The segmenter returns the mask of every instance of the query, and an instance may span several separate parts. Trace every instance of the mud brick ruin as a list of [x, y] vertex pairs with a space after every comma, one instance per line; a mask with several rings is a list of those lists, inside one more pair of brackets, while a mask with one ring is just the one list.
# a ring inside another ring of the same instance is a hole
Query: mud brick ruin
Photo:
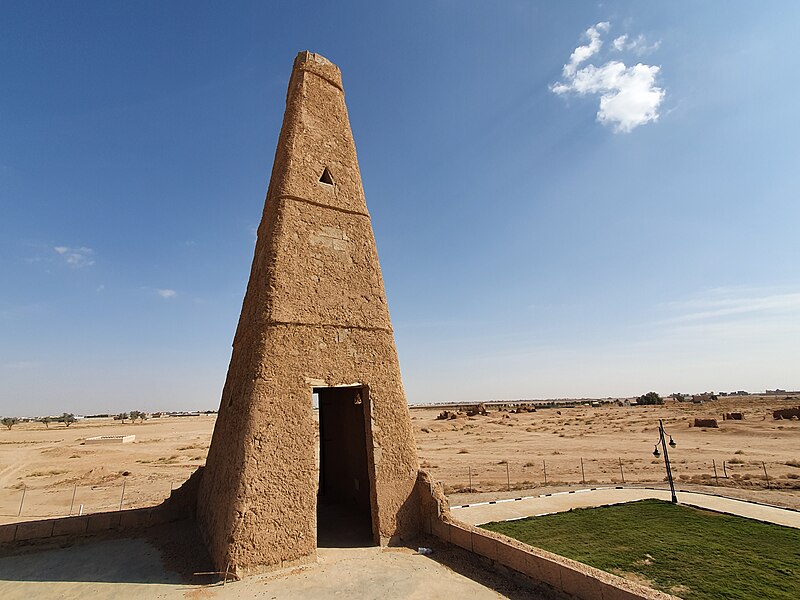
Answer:
[[[296, 58], [289, 83], [286, 108], [249, 279], [215, 429], [198, 493], [197, 522], [217, 569], [239, 576], [316, 559], [318, 519], [326, 518], [317, 502], [343, 507], [377, 545], [413, 537], [420, 529], [420, 511], [414, 491], [418, 468], [415, 443], [403, 388], [371, 222], [366, 205], [339, 69], [320, 55], [302, 51]], [[320, 441], [316, 439], [312, 395], [319, 403]]]

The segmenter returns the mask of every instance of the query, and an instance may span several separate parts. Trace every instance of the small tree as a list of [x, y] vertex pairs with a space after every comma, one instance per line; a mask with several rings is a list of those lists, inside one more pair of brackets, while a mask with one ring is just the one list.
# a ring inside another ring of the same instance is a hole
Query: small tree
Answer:
[[662, 398], [655, 392], [649, 392], [641, 396], [637, 399], [638, 405], [660, 405], [664, 403]]
[[142, 411], [140, 411], [139, 414], [139, 418], [142, 423], [146, 420], [147, 420], [148, 417], [146, 413]]
[[135, 411], [130, 411], [129, 415], [131, 422], [135, 424], [138, 418], [139, 420], [140, 415], [139, 411], [133, 410]]
[[42, 418], [39, 421], [47, 426], [45, 427], [49, 429], [49, 423], [52, 422], [52, 418], [48, 416], [46, 416]]
[[3, 418], [0, 422], [10, 430], [15, 425], [19, 422], [18, 419], [14, 418], [6, 417], [7, 418]]
[[60, 420], [64, 422], [65, 426], [68, 427], [77, 420], [76, 419], [74, 415], [74, 414], [64, 412]]
[[117, 419], [122, 421], [121, 422], [124, 424], [125, 422], [129, 417], [128, 413], [120, 413], [117, 415]]

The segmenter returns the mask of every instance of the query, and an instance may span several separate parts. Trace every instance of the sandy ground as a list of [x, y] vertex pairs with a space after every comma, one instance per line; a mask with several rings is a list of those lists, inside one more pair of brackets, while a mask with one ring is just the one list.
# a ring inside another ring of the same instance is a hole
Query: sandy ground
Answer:
[[[548, 490], [572, 485], [621, 483], [623, 474], [626, 482], [662, 482], [665, 476], [663, 458], [651, 455], [658, 437], [657, 427], [660, 417], [678, 445], [669, 452], [676, 481], [684, 487], [724, 486], [724, 494], [800, 508], [800, 422], [772, 420], [773, 409], [800, 405], [800, 397], [787, 400], [782, 397], [736, 397], [700, 405], [670, 404], [658, 407], [620, 407], [614, 406], [541, 409], [534, 413], [491, 412], [488, 416], [462, 417], [452, 420], [436, 420], [440, 408], [414, 408], [411, 412], [421, 462], [461, 504], [486, 494], [496, 497], [522, 490], [538, 492], [545, 487], [545, 468]], [[108, 419], [77, 422], [67, 429], [61, 424], [24, 423], [0, 431], [0, 522], [64, 515], [80, 511], [91, 512], [117, 509], [122, 498], [124, 507], [132, 508], [158, 504], [205, 460], [215, 416], [154, 418], [142, 424], [122, 423]], [[136, 442], [122, 445], [87, 445], [82, 442], [89, 436], [136, 434]], [[718, 419], [719, 429], [689, 427], [695, 417]], [[722, 412], [745, 412], [745, 421], [722, 421]], [[17, 517], [24, 490], [23, 515]], [[717, 475], [715, 480], [712, 460], [716, 461]], [[768, 490], [764, 465], [770, 478]]]
[[[118, 509], [122, 498], [124, 507], [135, 508], [157, 504], [169, 496], [172, 487], [178, 487], [205, 460], [215, 420], [213, 416], [160, 418], [134, 424], [105, 419], [78, 421], [68, 428], [61, 424], [50, 424], [49, 429], [38, 423], [25, 423], [0, 431], [0, 523], [49, 516], [65, 516], [73, 504], [72, 514], [77, 514], [82, 504], [85, 513]], [[87, 445], [84, 438], [101, 435], [130, 435], [137, 436], [134, 443], [107, 445]], [[24, 486], [25, 495], [22, 516], [17, 519]]]
[[[656, 407], [580, 406], [575, 408], [541, 409], [534, 413], [491, 412], [488, 416], [462, 417], [452, 420], [436, 420], [439, 409], [412, 410], [421, 464], [445, 484], [447, 493], [462, 496], [471, 492], [504, 492], [508, 489], [523, 490], [578, 484], [628, 483], [664, 481], [665, 473], [663, 455], [654, 458], [653, 451], [658, 438], [658, 422], [660, 418], [678, 446], [669, 450], [674, 478], [681, 485], [698, 484], [726, 486], [734, 490], [767, 490], [764, 465], [770, 478], [769, 487], [800, 493], [800, 421], [772, 420], [772, 410], [800, 404], [800, 399], [747, 397], [723, 399], [701, 405], [671, 403]], [[695, 418], [717, 418], [718, 429], [690, 427]], [[744, 411], [745, 421], [722, 421], [722, 413]], [[717, 479], [713, 476], [716, 461]]]

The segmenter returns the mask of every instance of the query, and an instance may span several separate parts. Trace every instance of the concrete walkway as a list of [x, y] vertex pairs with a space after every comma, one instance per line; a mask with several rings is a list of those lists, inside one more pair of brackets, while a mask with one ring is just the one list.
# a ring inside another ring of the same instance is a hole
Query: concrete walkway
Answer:
[[[494, 521], [503, 521], [567, 511], [574, 508], [584, 508], [623, 503], [652, 498], [670, 501], [670, 491], [641, 488], [597, 488], [557, 493], [550, 495], [484, 502], [461, 506], [452, 506], [451, 510], [454, 517], [468, 524], [479, 525]], [[678, 503], [796, 528], [800, 528], [800, 512], [796, 511], [707, 494], [677, 491]]]
[[186, 583], [182, 577], [165, 566], [157, 549], [144, 539], [114, 539], [103, 541], [0, 557], [0, 597], [4, 600], [81, 600], [87, 598], [102, 600], [147, 600], [155, 598], [165, 600], [225, 600], [259, 598], [278, 600], [309, 598], [324, 600], [450, 600], [454, 598], [469, 598], [473, 600], [494, 600], [501, 598], [541, 600], [539, 596], [461, 557], [458, 549], [438, 548], [430, 558], [405, 548], [374, 548], [320, 549], [317, 563], [279, 573], [249, 577], [241, 581], [207, 586]]

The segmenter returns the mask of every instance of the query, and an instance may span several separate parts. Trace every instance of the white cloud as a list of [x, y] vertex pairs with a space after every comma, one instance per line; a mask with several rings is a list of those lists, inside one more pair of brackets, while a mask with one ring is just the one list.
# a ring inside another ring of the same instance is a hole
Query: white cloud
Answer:
[[776, 369], [779, 364], [786, 374], [792, 372], [790, 356], [793, 356], [795, 340], [800, 336], [800, 290], [760, 288], [733, 287], [706, 290], [689, 299], [660, 305], [659, 309], [666, 314], [664, 319], [653, 323], [654, 331], [658, 332], [655, 337], [662, 342], [673, 341], [703, 354], [703, 348], [717, 355], [727, 354], [733, 356], [740, 362], [768, 356]]
[[156, 291], [159, 296], [165, 299], [169, 299], [175, 297], [176, 295], [176, 291], [171, 289], [157, 289]]
[[613, 40], [612, 45], [615, 50], [620, 51], [624, 50], [627, 42], [628, 37], [627, 33], [623, 35], [618, 37]]
[[600, 22], [585, 31], [585, 35], [589, 42], [586, 46], [579, 46], [572, 52], [569, 62], [563, 66], [563, 73], [564, 77], [570, 77], [574, 75], [579, 65], [587, 60], [597, 53], [602, 48], [601, 32], [606, 33], [611, 25], [607, 22]]
[[[563, 69], [563, 81], [552, 84], [550, 90], [559, 95], [573, 93], [581, 96], [596, 94], [600, 96], [597, 119], [600, 123], [611, 126], [618, 133], [628, 133], [638, 126], [658, 120], [660, 106], [666, 92], [655, 84], [661, 67], [639, 63], [630, 67], [619, 61], [608, 61], [598, 67], [592, 64], [577, 68], [584, 62], [598, 53], [602, 46], [601, 33], [607, 32], [610, 27], [606, 21], [589, 28], [585, 34], [589, 39], [589, 45], [576, 47]], [[643, 35], [629, 42], [627, 34], [617, 37], [611, 44], [616, 50], [644, 48], [646, 44]], [[654, 49], [658, 44], [647, 47]]]
[[666, 305], [668, 309], [679, 314], [667, 319], [666, 323], [695, 323], [711, 321], [730, 321], [730, 319], [757, 318], [762, 319], [768, 316], [785, 316], [800, 317], [800, 292], [776, 292], [771, 290], [730, 288], [720, 288], [709, 291], [701, 297], [682, 302], [674, 302]]
[[612, 43], [613, 49], [619, 52], [626, 51], [632, 52], [638, 56], [643, 56], [657, 50], [660, 46], [660, 40], [648, 45], [647, 41], [644, 35], [640, 35], [633, 39], [630, 38], [627, 33], [614, 39]]
[[30, 361], [20, 360], [22, 361], [17, 361], [6, 363], [2, 367], [6, 369], [17, 370], [29, 369], [38, 367], [41, 363], [37, 361]]
[[73, 248], [65, 246], [57, 246], [52, 249], [62, 257], [68, 266], [75, 268], [79, 268], [93, 265], [95, 262], [93, 257], [94, 252], [91, 248], [85, 247]]

